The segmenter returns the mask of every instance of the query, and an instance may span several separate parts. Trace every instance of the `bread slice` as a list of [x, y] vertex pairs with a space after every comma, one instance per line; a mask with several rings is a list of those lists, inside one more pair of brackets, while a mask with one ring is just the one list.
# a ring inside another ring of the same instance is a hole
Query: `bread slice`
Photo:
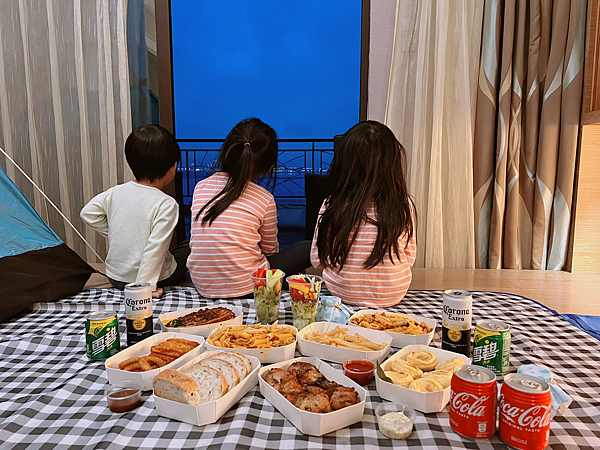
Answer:
[[166, 369], [153, 379], [154, 395], [177, 402], [192, 405], [198, 405], [201, 399], [198, 393], [198, 384], [193, 378], [179, 371]]
[[223, 396], [227, 391], [227, 382], [224, 376], [218, 371], [213, 368], [197, 364], [184, 372], [196, 381], [198, 387], [197, 394], [200, 398], [199, 403], [204, 403], [216, 400]]
[[220, 359], [212, 358], [201, 360], [198, 364], [210, 367], [220, 372], [225, 378], [227, 382], [228, 386], [227, 392], [231, 391], [239, 383], [240, 379], [238, 373], [233, 365], [226, 361]]
[[240, 381], [244, 379], [251, 371], [252, 367], [251, 361], [244, 355], [232, 352], [221, 352], [211, 357], [210, 359], [218, 359], [229, 362], [230, 364], [234, 366], [239, 375]]

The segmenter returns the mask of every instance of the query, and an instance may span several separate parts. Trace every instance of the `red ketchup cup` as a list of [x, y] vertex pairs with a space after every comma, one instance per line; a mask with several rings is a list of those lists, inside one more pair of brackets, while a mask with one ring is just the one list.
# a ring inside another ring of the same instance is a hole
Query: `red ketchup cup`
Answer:
[[349, 360], [351, 361], [346, 361], [343, 365], [345, 371], [345, 375], [357, 383], [361, 385], [368, 385], [373, 381], [375, 366], [373, 362], [366, 360]]

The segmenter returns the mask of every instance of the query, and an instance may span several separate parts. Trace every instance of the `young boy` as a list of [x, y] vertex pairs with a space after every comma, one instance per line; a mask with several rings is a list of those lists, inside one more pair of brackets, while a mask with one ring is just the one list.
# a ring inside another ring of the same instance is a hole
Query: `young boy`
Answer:
[[185, 275], [189, 245], [178, 246], [172, 255], [169, 248], [173, 231], [178, 221], [178, 203], [161, 190], [174, 179], [180, 155], [180, 149], [173, 135], [163, 127], [155, 125], [137, 127], [126, 140], [124, 154], [137, 181], [115, 186], [93, 198], [82, 210], [80, 214], [82, 220], [103, 235], [108, 237], [109, 249], [106, 259], [106, 273], [113, 287], [123, 289], [128, 282], [147, 282], [151, 284], [154, 298], [160, 297], [163, 292], [162, 286], [177, 284]]

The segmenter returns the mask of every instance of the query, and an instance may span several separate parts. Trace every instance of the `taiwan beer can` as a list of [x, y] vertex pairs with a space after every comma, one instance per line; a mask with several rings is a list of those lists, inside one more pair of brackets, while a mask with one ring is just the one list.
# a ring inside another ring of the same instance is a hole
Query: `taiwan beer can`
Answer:
[[442, 349], [463, 354], [469, 357], [471, 350], [471, 333], [472, 311], [472, 298], [471, 293], [463, 290], [446, 290], [443, 295], [442, 342]]
[[506, 375], [501, 390], [499, 416], [499, 434], [501, 439], [510, 446], [522, 450], [544, 450], [549, 444], [549, 434], [551, 418], [551, 396], [549, 384], [542, 380], [529, 375], [515, 373]]
[[492, 320], [478, 320], [474, 333], [473, 358], [473, 363], [489, 369], [498, 374], [503, 374], [509, 371], [510, 363], [510, 344], [511, 338], [509, 326], [503, 322]]
[[104, 360], [114, 355], [120, 351], [120, 345], [119, 326], [117, 316], [113, 311], [96, 311], [87, 315], [85, 327], [86, 333], [86, 355], [91, 360]]
[[496, 428], [497, 400], [498, 390], [495, 373], [485, 368], [473, 365], [463, 365], [455, 370], [451, 380], [451, 393], [449, 413], [450, 425], [454, 431], [463, 436], [474, 439], [487, 439], [494, 435]]
[[152, 290], [150, 283], [142, 282], [131, 283], [126, 285], [124, 291], [125, 296], [126, 314], [127, 343], [130, 346], [147, 338], [153, 334]]

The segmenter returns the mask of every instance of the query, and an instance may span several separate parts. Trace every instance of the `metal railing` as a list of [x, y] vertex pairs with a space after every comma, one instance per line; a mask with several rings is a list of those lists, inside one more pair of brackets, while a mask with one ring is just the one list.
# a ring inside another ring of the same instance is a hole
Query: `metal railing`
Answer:
[[[273, 194], [278, 202], [303, 204], [305, 198], [304, 175], [308, 173], [313, 174], [327, 174], [333, 155], [333, 139], [278, 139], [279, 149], [278, 166], [276, 170]], [[194, 187], [197, 183], [208, 176], [213, 168], [224, 139], [178, 139], [182, 154], [181, 164], [178, 170], [182, 173], [183, 195], [183, 205], [191, 205]]]

